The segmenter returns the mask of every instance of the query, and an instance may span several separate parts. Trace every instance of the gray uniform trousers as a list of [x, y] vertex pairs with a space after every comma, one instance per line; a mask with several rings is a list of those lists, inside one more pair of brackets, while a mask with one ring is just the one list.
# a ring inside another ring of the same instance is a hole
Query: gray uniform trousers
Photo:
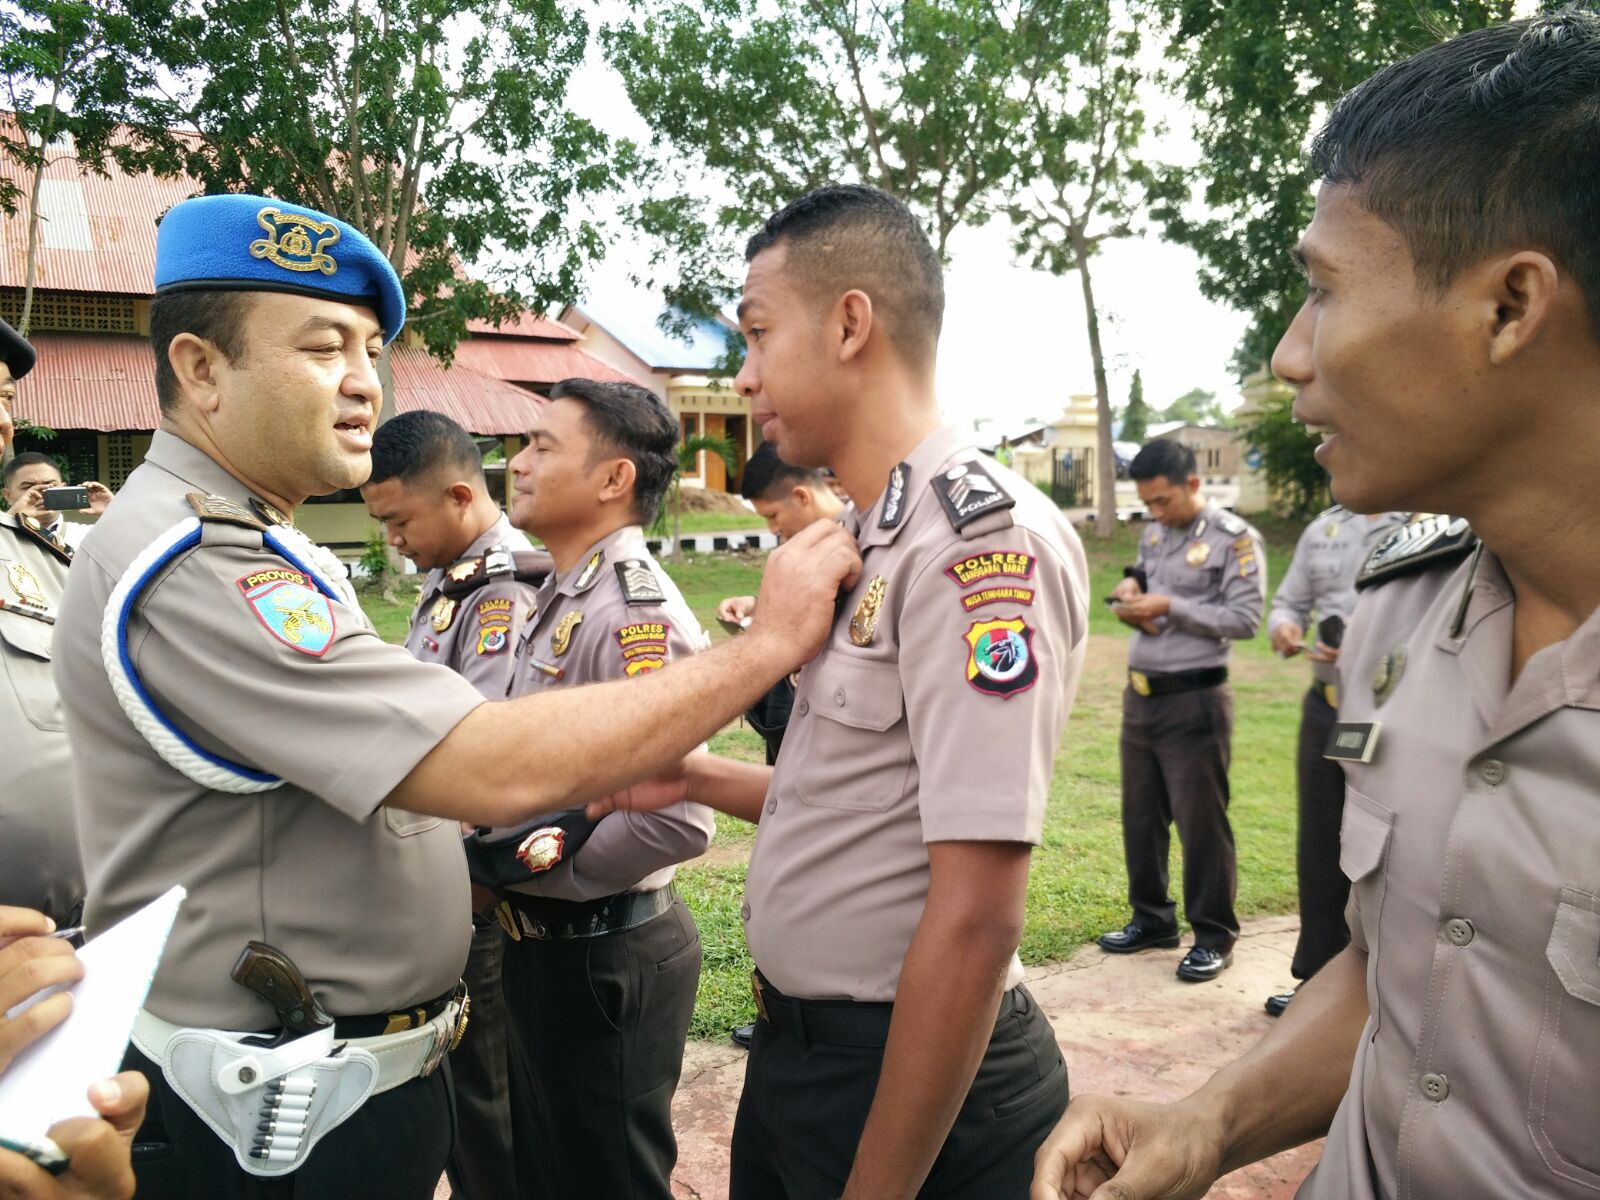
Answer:
[[1237, 877], [1235, 844], [1227, 812], [1230, 796], [1228, 776], [1233, 715], [1231, 690], [1225, 685], [1145, 697], [1125, 688], [1121, 743], [1123, 836], [1133, 919], [1149, 928], [1172, 927], [1176, 921], [1175, 905], [1169, 893], [1170, 826], [1176, 823], [1183, 850], [1183, 894], [1185, 914], [1195, 931], [1195, 945], [1219, 951], [1230, 949], [1240, 930], [1234, 907]]

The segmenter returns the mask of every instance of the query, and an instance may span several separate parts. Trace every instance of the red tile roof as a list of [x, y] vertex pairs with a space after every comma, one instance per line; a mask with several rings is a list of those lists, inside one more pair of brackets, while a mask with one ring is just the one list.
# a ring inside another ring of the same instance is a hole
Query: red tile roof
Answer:
[[[160, 422], [154, 379], [154, 362], [148, 340], [138, 336], [41, 333], [31, 338], [39, 354], [38, 366], [19, 384], [15, 414], [38, 424], [61, 430], [150, 431]], [[543, 399], [517, 386], [459, 365], [446, 370], [419, 348], [393, 347], [392, 356], [396, 411], [428, 409], [448, 414], [473, 434], [501, 436], [525, 433]]]
[[466, 323], [468, 331], [475, 334], [482, 334], [530, 337], [566, 342], [578, 342], [581, 335], [559, 321], [528, 312], [497, 327], [489, 321], [470, 320]]
[[503, 380], [543, 386], [568, 378], [585, 378], [603, 381], [641, 382], [575, 347], [567, 344], [515, 338], [481, 336], [464, 340], [457, 345], [454, 361], [458, 365]]

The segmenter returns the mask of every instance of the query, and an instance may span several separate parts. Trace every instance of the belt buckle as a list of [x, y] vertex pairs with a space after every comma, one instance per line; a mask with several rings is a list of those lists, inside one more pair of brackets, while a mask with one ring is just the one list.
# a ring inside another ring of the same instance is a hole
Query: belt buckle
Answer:
[[764, 997], [764, 983], [758, 972], [753, 971], [751, 976], [752, 992], [757, 1011], [761, 1019], [770, 1026], [774, 1024], [768, 1012]]
[[1137, 694], [1147, 697], [1151, 695], [1151, 688], [1149, 678], [1145, 673], [1130, 669], [1128, 673], [1130, 684]]
[[540, 921], [530, 918], [522, 909], [514, 909], [517, 919], [520, 924], [525, 935], [536, 940], [550, 940], [551, 934], [547, 927]]
[[1330, 707], [1338, 708], [1338, 689], [1336, 684], [1324, 684], [1324, 698]]

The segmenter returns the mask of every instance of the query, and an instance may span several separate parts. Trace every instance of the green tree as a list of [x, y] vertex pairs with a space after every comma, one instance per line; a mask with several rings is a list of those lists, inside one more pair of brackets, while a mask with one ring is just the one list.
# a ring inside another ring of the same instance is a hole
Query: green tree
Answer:
[[1224, 411], [1214, 391], [1194, 387], [1160, 411], [1157, 420], [1162, 421], [1181, 421], [1188, 424], [1229, 427], [1233, 424], [1231, 416]]
[[1148, 436], [1148, 427], [1154, 414], [1144, 398], [1144, 390], [1140, 371], [1136, 369], [1130, 390], [1129, 402], [1123, 411], [1120, 440], [1143, 444]]
[[730, 474], [737, 468], [734, 444], [727, 438], [709, 435], [695, 435], [683, 439], [677, 446], [677, 467], [670, 485], [665, 512], [659, 515], [654, 527], [654, 532], [664, 532], [669, 511], [671, 522], [671, 541], [667, 557], [675, 559], [681, 557], [682, 517], [682, 479], [685, 475], [698, 474], [701, 453], [714, 454], [721, 458]]
[[1273, 500], [1273, 510], [1287, 516], [1307, 518], [1328, 505], [1328, 475], [1314, 458], [1316, 440], [1308, 435], [1305, 427], [1294, 420], [1291, 410], [1295, 396], [1291, 393], [1268, 398], [1256, 416], [1241, 427], [1245, 442], [1261, 454], [1262, 465]]
[[841, 181], [868, 182], [903, 199], [923, 218], [941, 255], [956, 228], [981, 225], [994, 214], [1017, 161], [1016, 135], [1028, 73], [1018, 67], [1018, 24], [987, 0], [909, 0], [862, 6], [853, 0], [639, 0], [634, 18], [602, 34], [609, 59], [620, 73], [634, 107], [651, 126], [660, 176], [636, 212], [639, 226], [660, 248], [651, 266], [670, 303], [689, 315], [714, 313], [739, 287], [717, 264], [737, 260], [737, 241], [783, 204], [820, 185]]
[[1201, 293], [1251, 314], [1252, 320], [1233, 362], [1242, 376], [1263, 366], [1299, 306], [1304, 290], [1303, 276], [1287, 252], [1312, 218], [1315, 195], [1304, 149], [1316, 123], [1339, 96], [1383, 66], [1456, 33], [1511, 18], [1514, 0], [1407, 0], [1403, 3], [1306, 4], [1299, 0], [1153, 0], [1169, 31], [1168, 56], [1177, 66], [1174, 86], [1194, 118], [1194, 136], [1200, 152], [1197, 168], [1165, 171], [1153, 211], [1169, 238], [1194, 248], [1202, 260]]
[[1061, 276], [1075, 271], [1080, 284], [1097, 399], [1096, 534], [1109, 538], [1116, 528], [1114, 451], [1112, 445], [1112, 413], [1092, 270], [1094, 257], [1106, 242], [1131, 235], [1153, 177], [1137, 150], [1146, 125], [1138, 94], [1142, 76], [1139, 65], [1140, 35], [1135, 27], [1123, 27], [1108, 0], [1090, 0], [1086, 3], [1040, 7], [1031, 16], [1025, 36], [1043, 65], [1027, 96], [1026, 118], [1017, 136], [1024, 153], [1019, 178], [1023, 188], [1008, 209], [1016, 230], [1015, 249], [1031, 266]]
[[583, 272], [603, 252], [604, 228], [585, 215], [589, 204], [633, 176], [632, 146], [611, 140], [565, 107], [567, 82], [584, 53], [590, 31], [582, 8], [535, 0], [351, 0], [338, 6], [319, 0], [209, 0], [204, 8], [148, 3], [125, 30], [125, 49], [147, 53], [160, 69], [161, 87], [75, 88], [73, 109], [127, 122], [132, 142], [116, 151], [126, 168], [192, 176], [206, 193], [251, 189], [313, 206], [341, 217], [370, 237], [402, 276], [412, 308], [408, 325], [434, 353], [447, 358], [473, 318], [499, 322], [579, 293]]

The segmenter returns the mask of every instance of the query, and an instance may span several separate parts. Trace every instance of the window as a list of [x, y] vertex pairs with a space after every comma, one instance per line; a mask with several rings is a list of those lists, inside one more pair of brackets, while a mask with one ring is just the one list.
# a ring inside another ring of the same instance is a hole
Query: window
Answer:
[[[36, 291], [30, 315], [30, 330], [117, 333], [137, 333], [133, 299], [87, 293]], [[15, 326], [20, 320], [24, 292], [19, 289], [0, 290], [0, 318]]]

